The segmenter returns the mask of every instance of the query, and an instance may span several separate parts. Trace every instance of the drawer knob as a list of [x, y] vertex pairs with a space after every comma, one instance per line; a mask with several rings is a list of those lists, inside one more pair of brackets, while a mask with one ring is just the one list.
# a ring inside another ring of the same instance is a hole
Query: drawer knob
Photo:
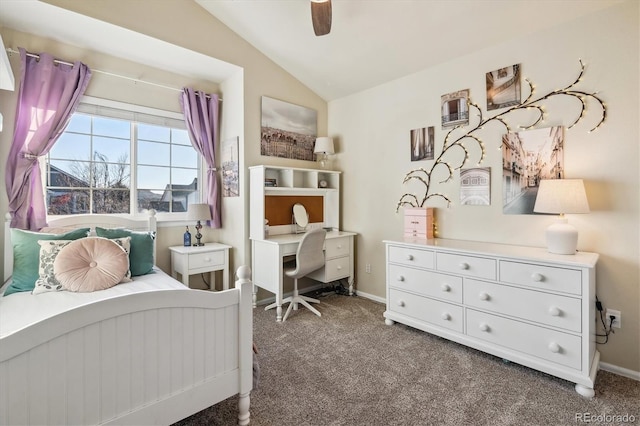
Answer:
[[342, 247], [339, 243], [339, 245], [337, 245], [337, 249], [342, 249]]
[[441, 285], [441, 290], [444, 292], [449, 292], [451, 289], [450, 285], [445, 283]]
[[207, 257], [203, 260], [206, 262], [210, 262], [211, 260], [211, 258]]
[[397, 281], [402, 282], [405, 280], [404, 276], [400, 275], [397, 277]]
[[406, 259], [410, 261], [412, 261], [414, 258], [414, 256], [410, 254], [406, 256]]
[[442, 314], [441, 317], [443, 320], [447, 321], [451, 320], [451, 316], [450, 314], [445, 312], [445, 313]]
[[469, 264], [465, 262], [461, 262], [459, 265], [459, 268], [463, 270], [468, 270], [469, 268]]
[[489, 332], [490, 330], [490, 329], [489, 325], [485, 323], [481, 323], [479, 326], [480, 331], [485, 332]]
[[339, 270], [343, 269], [342, 268], [341, 264], [340, 266], [339, 264], [336, 269]]
[[485, 292], [480, 292], [478, 296], [480, 300], [487, 301], [490, 299], [490, 295], [489, 294]]
[[555, 342], [553, 342], [549, 344], [548, 349], [553, 353], [559, 353], [561, 349], [561, 347]]
[[399, 307], [403, 307], [405, 306], [405, 302], [402, 300], [398, 300], [397, 304]]
[[541, 282], [544, 280], [544, 276], [542, 274], [538, 273], [533, 273], [531, 277], [534, 282]]
[[562, 311], [557, 307], [553, 306], [549, 308], [549, 311], [548, 311], [551, 316], [557, 317], [561, 315], [562, 313]]

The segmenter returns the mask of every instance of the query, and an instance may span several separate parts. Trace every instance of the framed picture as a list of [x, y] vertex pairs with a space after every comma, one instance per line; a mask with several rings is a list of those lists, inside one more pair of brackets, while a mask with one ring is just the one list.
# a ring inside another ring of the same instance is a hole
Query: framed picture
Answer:
[[434, 127], [431, 126], [427, 128], [414, 129], [410, 131], [410, 139], [411, 161], [428, 160], [434, 160], [434, 139], [435, 141]]
[[520, 65], [516, 64], [508, 67], [501, 68], [497, 70], [486, 73], [487, 112], [492, 110], [520, 104], [521, 103]]
[[314, 146], [317, 133], [317, 111], [312, 109], [296, 105], [264, 96], [262, 96], [261, 107], [261, 155], [301, 160], [314, 161]]
[[484, 168], [472, 168], [462, 169], [460, 172], [460, 201], [461, 205], [466, 205], [489, 206], [491, 193], [490, 189], [491, 175], [491, 169], [488, 167]]
[[502, 136], [503, 180], [503, 214], [534, 214], [533, 210], [539, 185], [542, 179], [564, 179], [564, 137], [563, 126], [554, 127], [508, 133]]
[[222, 140], [221, 147], [222, 179], [223, 189], [222, 193], [223, 197], [239, 197], [239, 174], [238, 151], [238, 137]]
[[468, 102], [470, 89], [466, 89], [440, 96], [441, 98], [441, 104], [442, 126], [444, 128], [452, 127], [460, 125], [467, 125], [469, 122], [469, 109]]

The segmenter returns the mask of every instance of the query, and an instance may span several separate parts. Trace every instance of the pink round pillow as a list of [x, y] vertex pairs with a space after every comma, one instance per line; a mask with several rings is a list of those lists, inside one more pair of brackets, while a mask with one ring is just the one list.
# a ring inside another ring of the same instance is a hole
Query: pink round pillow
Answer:
[[93, 237], [75, 240], [61, 249], [56, 258], [53, 267], [55, 276], [64, 289], [75, 292], [90, 292], [109, 288], [121, 282], [129, 268], [129, 262], [128, 255], [124, 249], [115, 242], [105, 238]]

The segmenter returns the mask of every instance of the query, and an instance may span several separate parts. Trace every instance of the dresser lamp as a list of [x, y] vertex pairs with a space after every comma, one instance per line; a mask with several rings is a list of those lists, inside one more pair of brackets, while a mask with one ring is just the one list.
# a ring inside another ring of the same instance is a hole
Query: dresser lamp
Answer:
[[331, 137], [317, 137], [316, 140], [314, 150], [314, 154], [316, 154], [321, 167], [323, 169], [327, 168], [329, 160], [329, 156], [335, 154], [333, 140]]
[[195, 239], [196, 237], [196, 242], [193, 246], [204, 246], [204, 243], [201, 242], [202, 235], [200, 231], [203, 227], [201, 221], [211, 220], [211, 216], [210, 207], [208, 204], [203, 204], [197, 203], [195, 204], [189, 204], [187, 212], [187, 219], [197, 221], [195, 226], [196, 232]]
[[549, 226], [546, 231], [547, 248], [550, 253], [568, 255], [576, 254], [578, 235], [577, 228], [569, 224], [564, 214], [590, 213], [589, 207], [584, 186], [582, 179], [552, 179], [541, 181], [539, 187], [533, 212], [560, 214], [558, 221]]

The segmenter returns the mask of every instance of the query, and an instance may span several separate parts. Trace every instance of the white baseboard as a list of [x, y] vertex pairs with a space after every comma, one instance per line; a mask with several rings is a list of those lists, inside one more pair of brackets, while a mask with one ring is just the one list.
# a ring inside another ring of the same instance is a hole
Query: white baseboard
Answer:
[[363, 297], [374, 301], [382, 304], [386, 304], [386, 299], [381, 297], [366, 293], [359, 290], [356, 290], [355, 292], [357, 296]]
[[606, 371], [638, 381], [640, 381], [640, 372], [628, 369], [607, 363], [599, 362], [599, 369]]

